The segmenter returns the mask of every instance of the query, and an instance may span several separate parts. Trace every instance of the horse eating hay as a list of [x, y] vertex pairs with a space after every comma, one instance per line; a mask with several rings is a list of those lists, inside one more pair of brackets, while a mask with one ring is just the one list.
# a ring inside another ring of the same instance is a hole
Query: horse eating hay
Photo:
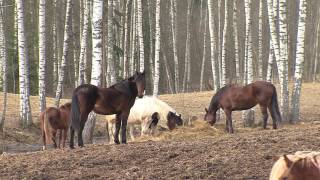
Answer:
[[[130, 111], [128, 119], [128, 124], [132, 125], [137, 124], [141, 124], [141, 130], [142, 134], [148, 134], [155, 130], [157, 124], [158, 124], [171, 130], [175, 128], [176, 124], [179, 126], [183, 124], [181, 117], [181, 115], [177, 115], [175, 110], [166, 103], [162, 101], [156, 97], [152, 96], [145, 96], [140, 99], [136, 99], [136, 100]], [[107, 115], [106, 118], [108, 124], [111, 124], [115, 122], [115, 115]], [[110, 137], [112, 132], [112, 126], [108, 125]], [[133, 138], [132, 131], [130, 131], [131, 135], [131, 138]], [[158, 115], [160, 117], [154, 117]], [[154, 122], [157, 121], [159, 122]]]
[[315, 180], [320, 179], [320, 152], [305, 151], [299, 152], [299, 151], [292, 155], [293, 154], [288, 155], [284, 155], [277, 160], [273, 166], [270, 175], [269, 180], [285, 180], [283, 179], [290, 180]]
[[[43, 146], [43, 150], [47, 149], [46, 148], [46, 144], [51, 140], [53, 143], [55, 148], [60, 147], [61, 139], [62, 141], [62, 146], [64, 149], [67, 135], [69, 127], [71, 106], [71, 103], [67, 103], [65, 104], [60, 106], [59, 108], [53, 107], [46, 108], [46, 110], [40, 114], [40, 122], [42, 133]], [[58, 130], [60, 130], [59, 144], [57, 147], [56, 138], [56, 134]]]
[[277, 122], [282, 121], [281, 115], [279, 111], [277, 95], [276, 88], [271, 83], [263, 81], [257, 81], [242, 87], [239, 87], [235, 85], [228, 85], [218, 90], [216, 94], [212, 97], [209, 108], [205, 108], [206, 113], [204, 119], [212, 125], [216, 123], [216, 111], [221, 108], [223, 109], [226, 115], [226, 128], [229, 133], [233, 133], [232, 120], [232, 116], [231, 118], [232, 111], [243, 110], [249, 109], [253, 107], [258, 104], [260, 105], [261, 111], [263, 115], [263, 126], [266, 130], [268, 115], [267, 110], [268, 108], [273, 120], [273, 128], [276, 129], [277, 127]]
[[92, 110], [98, 114], [107, 115], [116, 114], [116, 125], [114, 137], [114, 141], [116, 144], [120, 144], [119, 137], [119, 132], [121, 127], [121, 142], [126, 144], [126, 138], [127, 120], [130, 110], [134, 103], [136, 97], [142, 98], [144, 94], [146, 81], [145, 80], [145, 73], [136, 72], [133, 76], [120, 82], [119, 82], [108, 88], [103, 88], [88, 84], [81, 85], [76, 88], [73, 93], [72, 100], [71, 111], [72, 121], [70, 129], [70, 148], [74, 148], [74, 132], [77, 131], [78, 135], [78, 146], [83, 147], [82, 133], [89, 114]]

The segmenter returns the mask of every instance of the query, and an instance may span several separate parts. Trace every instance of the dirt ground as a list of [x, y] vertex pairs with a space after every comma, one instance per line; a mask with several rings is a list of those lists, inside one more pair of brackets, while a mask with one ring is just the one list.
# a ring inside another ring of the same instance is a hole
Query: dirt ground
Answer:
[[[40, 151], [13, 154], [9, 153], [0, 154], [0, 179], [220, 179], [267, 179], [276, 157], [283, 154], [306, 150], [319, 150], [320, 144], [320, 95], [319, 90], [320, 84], [304, 84], [302, 92], [301, 105], [301, 122], [295, 125], [287, 124], [282, 124], [279, 130], [262, 130], [260, 125], [254, 128], [243, 128], [241, 121], [241, 113], [237, 112], [233, 114], [235, 133], [231, 135], [224, 132], [224, 121], [220, 121], [214, 128], [202, 121], [204, 108], [208, 106], [213, 92], [207, 92], [160, 96], [160, 98], [168, 103], [183, 115], [184, 120], [195, 119], [190, 126], [184, 126], [170, 132], [168, 131], [160, 132], [156, 137], [142, 137], [125, 145], [100, 144], [88, 145], [84, 148]], [[6, 126], [6, 134], [0, 138], [1, 144], [5, 146], [14, 143], [29, 145], [40, 144], [40, 132], [36, 125], [30, 130], [24, 130], [14, 126], [16, 119], [12, 118]], [[97, 122], [96, 136], [103, 136], [104, 121], [100, 118]], [[256, 122], [261, 121], [259, 108], [256, 108]], [[10, 111], [11, 117], [17, 113]], [[35, 112], [34, 117], [38, 117]]]

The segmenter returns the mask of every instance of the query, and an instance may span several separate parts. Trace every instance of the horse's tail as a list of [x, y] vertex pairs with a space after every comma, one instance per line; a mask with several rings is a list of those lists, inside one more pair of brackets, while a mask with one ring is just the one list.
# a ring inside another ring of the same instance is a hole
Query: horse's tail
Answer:
[[276, 88], [273, 86], [274, 91], [272, 96], [271, 107], [272, 105], [271, 110], [272, 108], [271, 113], [275, 118], [276, 118], [278, 122], [281, 122], [282, 120], [282, 118], [279, 108], [277, 95]]
[[80, 110], [78, 100], [76, 93], [74, 93], [72, 98], [71, 107], [71, 127], [77, 132], [79, 131], [80, 127], [80, 118], [79, 120], [80, 114]]

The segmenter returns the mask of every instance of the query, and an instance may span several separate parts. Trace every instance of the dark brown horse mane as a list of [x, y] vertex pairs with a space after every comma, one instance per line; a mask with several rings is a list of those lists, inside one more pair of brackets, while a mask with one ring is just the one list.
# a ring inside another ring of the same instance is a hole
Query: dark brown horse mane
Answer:
[[210, 111], [215, 109], [218, 108], [219, 102], [220, 99], [227, 89], [235, 85], [230, 84], [228, 85], [227, 85], [219, 89], [216, 93], [212, 99], [210, 103], [209, 110]]

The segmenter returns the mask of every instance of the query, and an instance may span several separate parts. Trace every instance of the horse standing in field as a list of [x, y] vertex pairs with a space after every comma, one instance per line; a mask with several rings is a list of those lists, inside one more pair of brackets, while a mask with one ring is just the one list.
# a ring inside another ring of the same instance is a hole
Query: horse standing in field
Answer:
[[320, 152], [312, 152], [308, 151], [304, 152], [305, 151], [299, 152], [299, 151], [292, 155], [284, 155], [277, 160], [273, 166], [268, 180], [316, 180], [320, 179]]
[[[132, 139], [134, 138], [133, 131], [133, 125], [137, 124], [141, 125], [141, 134], [151, 134], [155, 131], [157, 124], [158, 124], [171, 130], [175, 128], [177, 124], [179, 126], [183, 125], [183, 120], [181, 119], [181, 115], [177, 115], [176, 111], [166, 103], [155, 97], [151, 96], [145, 96], [140, 99], [136, 99], [136, 100], [130, 111], [129, 117], [128, 118], [128, 122], [131, 126], [130, 131], [130, 135]], [[110, 138], [112, 135], [112, 126], [108, 124], [114, 124], [116, 119], [115, 115], [107, 115], [106, 118], [108, 125], [107, 124]]]
[[86, 121], [89, 114], [92, 110], [98, 114], [107, 115], [116, 114], [116, 126], [114, 136], [114, 141], [116, 144], [120, 144], [119, 137], [120, 126], [121, 128], [121, 133], [122, 137], [121, 142], [126, 144], [126, 138], [127, 120], [131, 109], [137, 96], [140, 98], [142, 98], [144, 94], [146, 81], [145, 80], [145, 73], [136, 72], [133, 76], [119, 82], [108, 88], [101, 88], [93, 85], [87, 84], [81, 85], [76, 88], [73, 93], [72, 99], [71, 112], [72, 121], [70, 129], [70, 148], [74, 148], [74, 132], [77, 131], [78, 135], [78, 143], [79, 147], [83, 147], [82, 132]]
[[[62, 142], [62, 146], [64, 149], [67, 135], [69, 127], [71, 107], [71, 103], [67, 103], [65, 104], [60, 106], [59, 108], [53, 107], [46, 108], [46, 110], [40, 114], [40, 123], [42, 132], [43, 146], [43, 150], [47, 149], [46, 148], [46, 144], [51, 140], [53, 143], [55, 148], [59, 147], [60, 149], [61, 140]], [[58, 130], [60, 130], [59, 143], [58, 147], [57, 145], [56, 140], [56, 135]]]
[[273, 129], [277, 129], [277, 122], [282, 121], [281, 115], [279, 111], [276, 89], [273, 84], [263, 81], [257, 81], [242, 87], [239, 87], [235, 85], [228, 85], [218, 90], [211, 100], [209, 108], [205, 108], [206, 113], [204, 119], [212, 125], [214, 125], [216, 121], [216, 111], [221, 108], [223, 109], [226, 115], [226, 128], [229, 133], [233, 133], [232, 120], [232, 111], [243, 110], [249, 109], [253, 107], [258, 104], [260, 105], [261, 111], [263, 115], [263, 128], [266, 129], [267, 125], [268, 114], [267, 110], [268, 108], [273, 120]]

